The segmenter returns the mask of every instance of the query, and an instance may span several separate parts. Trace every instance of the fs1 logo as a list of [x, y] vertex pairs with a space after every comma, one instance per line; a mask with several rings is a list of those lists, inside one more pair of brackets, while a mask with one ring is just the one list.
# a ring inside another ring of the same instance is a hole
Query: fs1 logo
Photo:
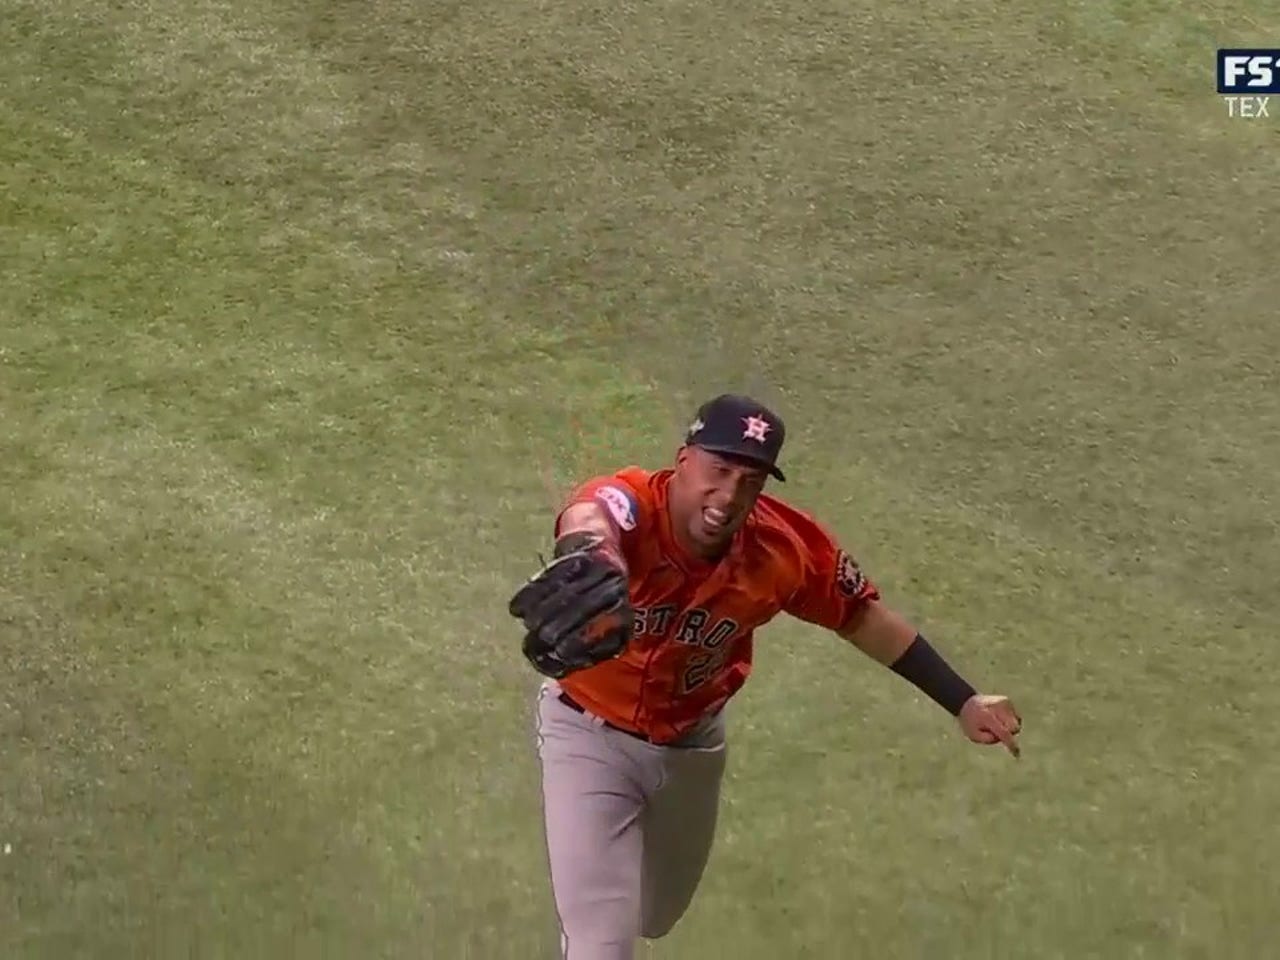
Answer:
[[1268, 116], [1269, 95], [1280, 94], [1280, 49], [1218, 49], [1217, 54], [1217, 92], [1222, 95], [1227, 103], [1229, 116], [1255, 118]]

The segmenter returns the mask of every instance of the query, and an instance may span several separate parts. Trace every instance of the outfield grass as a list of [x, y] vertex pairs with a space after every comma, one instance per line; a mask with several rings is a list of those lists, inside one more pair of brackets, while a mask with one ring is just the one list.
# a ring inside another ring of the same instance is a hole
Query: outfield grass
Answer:
[[781, 620], [759, 635], [756, 673], [734, 709], [722, 833], [695, 909], [653, 958], [1257, 958], [1275, 952], [1280, 791], [1276, 480], [1280, 467], [1280, 284], [1274, 274], [1278, 121], [1232, 121], [1212, 91], [1212, 48], [1280, 37], [1275, 6], [1078, 0], [1062, 3], [687, 2], [534, 4], [309, 0], [0, 1], [0, 646], [6, 668], [0, 716], [0, 956], [25, 958], [312, 957], [552, 958], [555, 939], [543, 860], [530, 726], [533, 685], [504, 601], [546, 547], [552, 492], [599, 469], [666, 462], [693, 403], [724, 388], [761, 390], [789, 419], [787, 495], [837, 528], [893, 601], [987, 687], [1014, 695], [1026, 718], [1023, 761], [965, 745], [935, 708], [827, 635]]

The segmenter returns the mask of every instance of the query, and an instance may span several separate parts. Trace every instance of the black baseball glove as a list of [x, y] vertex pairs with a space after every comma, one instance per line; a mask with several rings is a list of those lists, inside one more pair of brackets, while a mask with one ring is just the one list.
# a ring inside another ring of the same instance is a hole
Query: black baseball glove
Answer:
[[633, 615], [626, 574], [608, 558], [599, 538], [585, 533], [570, 533], [557, 540], [554, 558], [516, 592], [509, 602], [509, 614], [522, 621], [527, 631], [523, 642], [523, 654], [541, 674], [557, 679], [620, 655], [633, 633]]

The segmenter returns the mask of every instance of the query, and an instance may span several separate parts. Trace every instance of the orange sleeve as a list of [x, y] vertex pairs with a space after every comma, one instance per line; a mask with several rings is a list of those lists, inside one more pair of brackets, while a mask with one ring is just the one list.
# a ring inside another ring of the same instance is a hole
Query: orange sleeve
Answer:
[[554, 535], [559, 536], [561, 519], [565, 510], [577, 503], [595, 501], [602, 505], [623, 541], [631, 539], [628, 535], [633, 533], [641, 523], [642, 515], [643, 492], [617, 474], [596, 476], [580, 484], [572, 490], [556, 517]]
[[866, 608], [868, 603], [880, 598], [879, 590], [864, 573], [857, 562], [822, 524], [800, 511], [790, 511], [788, 522], [797, 554], [798, 568], [795, 572], [794, 588], [783, 606], [785, 612], [802, 620], [836, 631], [841, 629]]

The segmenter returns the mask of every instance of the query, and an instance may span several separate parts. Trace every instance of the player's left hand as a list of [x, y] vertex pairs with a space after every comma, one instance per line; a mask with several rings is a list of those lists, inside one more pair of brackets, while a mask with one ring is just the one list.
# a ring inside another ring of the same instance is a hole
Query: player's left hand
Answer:
[[1015, 758], [1020, 757], [1021, 750], [1016, 738], [1021, 729], [1021, 719], [1011, 700], [1007, 696], [975, 694], [962, 707], [958, 717], [962, 730], [971, 741], [983, 744], [1003, 744]]

